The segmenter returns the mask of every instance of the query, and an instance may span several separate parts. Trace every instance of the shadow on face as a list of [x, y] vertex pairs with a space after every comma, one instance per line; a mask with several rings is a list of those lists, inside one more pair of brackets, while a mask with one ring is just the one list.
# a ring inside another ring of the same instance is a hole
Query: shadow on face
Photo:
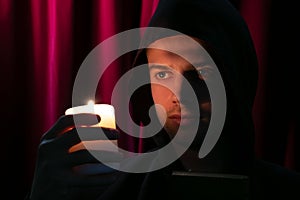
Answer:
[[[179, 126], [184, 130], [189, 131], [189, 127], [193, 124], [202, 124], [203, 131], [206, 132], [206, 128], [209, 123], [210, 119], [211, 108], [210, 97], [205, 81], [210, 79], [214, 70], [214, 65], [211, 58], [209, 56], [196, 40], [188, 37], [180, 36], [173, 36], [161, 39], [160, 39], [151, 44], [147, 50], [146, 54], [147, 56], [150, 75], [152, 97], [155, 104], [162, 106], [164, 110], [160, 109], [157, 109], [157, 115], [161, 122], [165, 121], [164, 127], [168, 134], [172, 137], [177, 133]], [[193, 103], [193, 96], [191, 92], [195, 93], [198, 108], [196, 109]], [[192, 87], [192, 91], [188, 89]], [[200, 118], [199, 114], [198, 110], [200, 110]], [[198, 132], [203, 132], [199, 130]]]

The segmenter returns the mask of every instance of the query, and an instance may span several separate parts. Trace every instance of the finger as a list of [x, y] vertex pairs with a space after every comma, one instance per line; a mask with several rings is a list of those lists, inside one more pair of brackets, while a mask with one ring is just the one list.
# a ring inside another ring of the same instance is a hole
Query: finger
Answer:
[[99, 151], [83, 149], [83, 150], [78, 151], [68, 154], [68, 157], [67, 155], [66, 160], [69, 164], [69, 166], [73, 166], [91, 163], [119, 163], [122, 161], [123, 157], [123, 156], [120, 152], [104, 151]]
[[[86, 113], [82, 113], [82, 114], [69, 115], [65, 115], [61, 116], [53, 126], [42, 136], [42, 140], [46, 139], [53, 138], [63, 133], [69, 129], [75, 127], [75, 123], [76, 122], [77, 127], [78, 126], [82, 126], [86, 125], [87, 126], [96, 124], [100, 122], [100, 116], [95, 114]], [[75, 122], [74, 121], [74, 120], [75, 117]]]
[[71, 128], [63, 134], [53, 139], [52, 143], [55, 143], [57, 147], [59, 147], [67, 152], [71, 147], [81, 142], [81, 138], [79, 136], [75, 127]]
[[[57, 171], [56, 172], [56, 173], [52, 175], [60, 182], [62, 182], [70, 186], [72, 186], [76, 185], [84, 187], [85, 186], [91, 186], [95, 185], [102, 186], [106, 185], [107, 186], [113, 183], [116, 179], [120, 171], [113, 169], [114, 168], [109, 169], [109, 167], [104, 167], [102, 163], [96, 163], [96, 165], [94, 164], [82, 165], [81, 167], [87, 166], [91, 167], [94, 166], [95, 168], [99, 167], [99, 169], [93, 169], [95, 173], [96, 171], [99, 173], [89, 174], [84, 174], [84, 171], [77, 171], [81, 169], [79, 166], [79, 168], [75, 166], [71, 167], [66, 167], [66, 165], [64, 165], [65, 167]], [[90, 170], [89, 172], [93, 172], [91, 168]], [[100, 170], [104, 170], [102, 174]]]
[[118, 131], [114, 129], [110, 129], [98, 127], [76, 127], [76, 130], [80, 137], [82, 141], [99, 140], [114, 140], [118, 139], [119, 135], [119, 133]]
[[97, 185], [98, 187], [101, 186], [108, 186], [114, 183], [118, 177], [118, 174], [120, 174], [120, 172], [116, 170], [111, 169], [109, 170], [111, 171], [107, 170], [107, 173], [100, 173], [84, 175], [82, 173], [78, 173], [75, 171], [70, 171], [70, 174], [67, 181], [69, 182], [69, 185], [76, 186], [76, 185], [81, 187], [88, 186], [93, 186]]
[[110, 163], [110, 165], [109, 166], [101, 163], [90, 163], [86, 164], [80, 165], [73, 167], [73, 171], [78, 174], [87, 175], [106, 174], [110, 173], [114, 173], [119, 167], [119, 163]]
[[116, 140], [92, 140], [90, 141], [83, 141], [73, 146], [69, 149], [69, 153], [70, 153], [84, 149], [102, 151], [108, 151], [117, 152], [118, 150], [118, 141]]
[[103, 129], [98, 127], [75, 127], [77, 128], [73, 128], [62, 135], [56, 138], [55, 139], [54, 143], [56, 143], [66, 148], [63, 149], [68, 149], [69, 152], [73, 152], [82, 149], [99, 150], [103, 150], [118, 151], [118, 147], [116, 137], [117, 139], [118, 132], [114, 130]]
[[52, 152], [56, 151], [67, 152], [72, 152], [77, 151], [83, 149], [97, 150], [101, 150], [118, 151], [117, 142], [116, 138], [118, 134], [118, 131], [114, 130], [107, 129], [103, 129], [98, 127], [73, 127], [66, 131], [65, 133], [54, 138], [46, 139], [42, 140], [41, 145], [45, 149]]
[[75, 127], [69, 129], [63, 134], [53, 138], [43, 139], [41, 143], [40, 144], [40, 149], [43, 149], [43, 152], [48, 152], [53, 154], [54, 152], [58, 152], [61, 154], [67, 154], [70, 148], [75, 145], [79, 144], [81, 141], [80, 137], [78, 135]]

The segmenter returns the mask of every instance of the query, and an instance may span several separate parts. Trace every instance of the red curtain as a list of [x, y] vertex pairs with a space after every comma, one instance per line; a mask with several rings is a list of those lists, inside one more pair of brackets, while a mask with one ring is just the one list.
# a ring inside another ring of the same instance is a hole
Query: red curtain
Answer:
[[[34, 0], [22, 1], [0, 0], [0, 40], [1, 96], [2, 110], [1, 114], [2, 130], [2, 141], [1, 150], [3, 157], [2, 166], [5, 173], [4, 181], [8, 188], [13, 187], [17, 190], [16, 194], [22, 198], [29, 189], [33, 175], [36, 153], [40, 138], [66, 109], [71, 106], [71, 92], [76, 73], [84, 59], [92, 49], [102, 41], [115, 34], [128, 29], [146, 26], [157, 5], [159, 0], [96, 0], [92, 1], [52, 0]], [[297, 18], [294, 11], [296, 7], [290, 4], [278, 5], [270, 0], [232, 0], [233, 4], [237, 7], [248, 24], [255, 43], [260, 65], [259, 73], [259, 85], [253, 113], [256, 129], [256, 152], [257, 156], [295, 170], [300, 171], [299, 160], [296, 153], [300, 146], [298, 108], [295, 93], [297, 93], [295, 69], [298, 64], [296, 52], [291, 50], [292, 45], [299, 41], [293, 25]], [[121, 63], [116, 63], [107, 73], [111, 76], [105, 76], [102, 81], [101, 97], [103, 101], [108, 101], [106, 93], [111, 93], [114, 84], [126, 69], [122, 68]]]

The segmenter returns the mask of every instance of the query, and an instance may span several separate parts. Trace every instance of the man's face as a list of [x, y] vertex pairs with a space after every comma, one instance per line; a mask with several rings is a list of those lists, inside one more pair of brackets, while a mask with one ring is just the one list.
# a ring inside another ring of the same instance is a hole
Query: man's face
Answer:
[[[183, 130], [188, 130], [191, 124], [199, 123], [199, 117], [195, 111], [196, 109], [191, 106], [191, 96], [186, 91], [183, 79], [186, 79], [192, 87], [198, 99], [199, 108], [201, 113], [201, 122], [209, 123], [211, 107], [209, 96], [204, 80], [210, 75], [212, 68], [209, 61], [203, 54], [199, 53], [204, 50], [199, 49], [199, 46], [193, 44], [178, 36], [173, 36], [167, 38], [161, 39], [151, 44], [149, 49], [147, 49], [147, 57], [149, 65], [150, 76], [152, 95], [155, 104], [158, 104], [164, 108], [165, 112], [160, 109], [156, 110], [159, 118], [162, 123], [165, 120], [164, 128], [172, 138], [176, 133], [180, 125]], [[166, 50], [158, 49], [163, 47], [165, 49], [174, 49], [182, 55], [188, 54], [189, 62], [178, 55]]]

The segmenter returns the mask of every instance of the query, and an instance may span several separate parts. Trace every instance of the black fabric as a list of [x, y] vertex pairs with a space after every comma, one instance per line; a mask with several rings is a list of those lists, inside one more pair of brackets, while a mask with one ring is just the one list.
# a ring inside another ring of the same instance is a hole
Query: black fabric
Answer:
[[257, 200], [272, 199], [282, 199], [293, 200], [300, 199], [300, 193], [299, 189], [300, 183], [300, 173], [288, 169], [273, 163], [265, 161], [260, 159], [256, 159], [254, 163], [253, 172], [251, 179], [251, 199]]
[[[252, 119], [252, 107], [255, 95], [257, 83], [258, 70], [256, 54], [254, 48], [247, 26], [238, 12], [227, 0], [213, 0], [209, 1], [201, 0], [172, 0], [174, 1], [161, 0], [154, 15], [149, 23], [149, 27], [159, 27], [171, 29], [190, 36], [198, 38], [204, 41], [207, 46], [203, 46], [210, 54], [213, 50], [214, 55], [212, 56], [222, 76], [226, 90], [227, 100], [227, 112], [225, 125], [219, 141], [210, 154], [201, 161], [201, 165], [205, 166], [202, 171], [237, 173], [247, 174], [253, 160], [254, 154], [254, 127]], [[144, 114], [142, 106], [149, 108], [145, 102], [151, 103], [151, 99], [146, 100], [145, 95], [140, 95], [134, 102], [136, 112], [141, 121], [148, 120], [147, 116], [148, 108]], [[167, 31], [165, 35], [150, 31], [145, 33], [145, 42], [149, 43], [164, 36], [169, 36]], [[142, 49], [136, 60], [136, 65], [146, 62], [145, 53]], [[165, 139], [161, 139], [165, 134], [160, 134], [154, 139], [164, 142], [169, 142]], [[151, 89], [147, 88], [142, 92], [149, 93]], [[147, 119], [142, 118], [146, 116]]]
[[[256, 90], [257, 74], [257, 61], [255, 52], [248, 28], [236, 9], [226, 0], [161, 0], [149, 24], [149, 27], [159, 27], [171, 29], [190, 36], [203, 40], [207, 46], [203, 46], [210, 54], [213, 50], [213, 58], [218, 67], [224, 81], [227, 98], [227, 113], [224, 128], [220, 138], [213, 150], [204, 158], [197, 162], [200, 167], [197, 173], [202, 173], [210, 175], [215, 174], [209, 179], [195, 177], [191, 179], [198, 181], [199, 186], [206, 183], [212, 185], [213, 180], [217, 182], [224, 179], [220, 178], [214, 179], [214, 175], [227, 174], [232, 174], [245, 176], [249, 182], [252, 171], [254, 155], [254, 130], [251, 113]], [[179, 160], [173, 164], [158, 171], [142, 174], [136, 174], [124, 173], [121, 179], [108, 190], [100, 199], [114, 199], [123, 197], [127, 197], [131, 199], [162, 199], [166, 198], [179, 199], [193, 195], [206, 198], [212, 195], [216, 198], [219, 198], [225, 194], [216, 192], [205, 193], [206, 189], [201, 192], [201, 187], [197, 190], [193, 184], [196, 181], [186, 182], [180, 192], [174, 183], [178, 180], [171, 175], [174, 170], [186, 170], [181, 166], [183, 161]], [[151, 98], [149, 86], [145, 86], [132, 97], [133, 116], [136, 122], [149, 123], [148, 111], [153, 102]], [[160, 38], [170, 36], [168, 31], [166, 34], [157, 34], [151, 31], [146, 31], [142, 42], [148, 44]], [[163, 131], [154, 137], [154, 141], [149, 147], [161, 147], [170, 142]], [[137, 55], [134, 66], [138, 66], [147, 62], [144, 48]], [[250, 194], [243, 194], [237, 191], [236, 195], [227, 193], [227, 197], [233, 199], [248, 198]], [[250, 183], [240, 185], [245, 185], [245, 191], [250, 191]], [[223, 181], [223, 186], [230, 182]], [[193, 191], [185, 191], [194, 188]], [[138, 76], [136, 78], [146, 78]]]
[[[126, 198], [143, 200], [148, 199], [271, 199], [295, 199], [299, 198], [299, 194], [295, 189], [299, 182], [299, 175], [293, 172], [269, 163], [256, 160], [254, 154], [254, 130], [251, 112], [256, 91], [258, 63], [252, 40], [245, 22], [234, 7], [226, 0], [160, 0], [158, 7], [149, 24], [150, 27], [159, 27], [168, 28], [203, 40], [215, 53], [214, 59], [218, 66], [225, 84], [227, 99], [227, 114], [223, 131], [218, 142], [210, 154], [200, 161], [200, 167], [198, 171], [202, 176], [195, 175], [177, 176], [172, 175], [176, 170], [185, 173], [180, 160], [165, 168], [154, 172], [138, 174], [124, 173], [120, 179], [99, 199], [113, 199]], [[145, 124], [149, 123], [148, 111], [153, 102], [151, 98], [149, 85], [144, 87], [132, 97], [133, 107], [133, 115], [137, 122], [141, 121]], [[169, 139], [163, 131], [154, 137], [154, 143], [146, 147], [161, 147], [168, 143]], [[147, 63], [144, 49], [138, 52], [135, 65]], [[162, 37], [150, 31], [145, 33], [146, 42], [153, 41]], [[232, 175], [236, 178], [223, 178], [226, 177]], [[211, 49], [205, 48], [210, 53]], [[282, 180], [284, 184], [278, 184]]]

